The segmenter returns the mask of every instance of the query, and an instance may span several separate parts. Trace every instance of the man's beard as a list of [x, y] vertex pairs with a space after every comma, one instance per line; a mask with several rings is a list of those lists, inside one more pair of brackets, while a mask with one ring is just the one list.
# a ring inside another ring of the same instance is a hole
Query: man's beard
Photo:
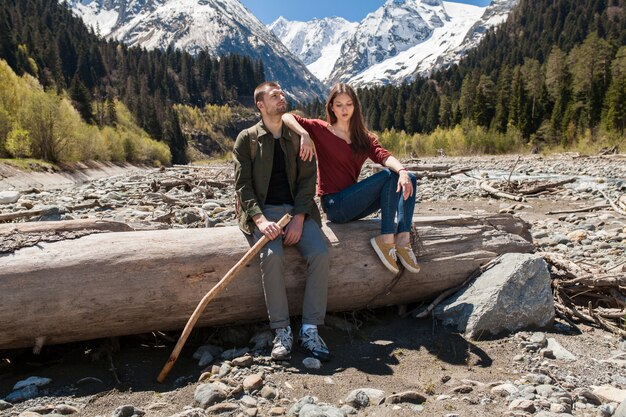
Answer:
[[281, 116], [287, 112], [287, 106], [285, 105], [283, 106], [278, 106], [267, 113], [268, 115], [273, 116]]

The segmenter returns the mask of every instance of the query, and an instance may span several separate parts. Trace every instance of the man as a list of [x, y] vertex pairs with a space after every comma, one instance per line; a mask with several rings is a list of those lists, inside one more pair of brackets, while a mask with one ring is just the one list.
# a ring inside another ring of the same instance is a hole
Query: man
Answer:
[[[293, 338], [290, 326], [288, 304], [283, 269], [283, 246], [296, 246], [307, 262], [307, 275], [303, 306], [300, 344], [314, 356], [323, 361], [328, 360], [330, 355], [327, 346], [318, 334], [317, 325], [323, 324], [326, 310], [329, 257], [327, 246], [320, 228], [320, 214], [314, 201], [316, 178], [316, 160], [304, 161], [298, 151], [300, 138], [284, 127], [281, 118], [287, 107], [284, 93], [276, 82], [264, 82], [255, 89], [254, 99], [262, 120], [254, 126], [241, 132], [236, 139], [234, 150], [237, 202], [239, 213], [239, 226], [243, 232], [251, 235], [255, 243], [264, 235], [271, 239], [260, 252], [262, 280], [270, 326], [276, 332], [271, 357], [276, 360], [285, 360], [291, 357]], [[294, 217], [282, 232], [276, 222], [286, 213], [291, 213]]]

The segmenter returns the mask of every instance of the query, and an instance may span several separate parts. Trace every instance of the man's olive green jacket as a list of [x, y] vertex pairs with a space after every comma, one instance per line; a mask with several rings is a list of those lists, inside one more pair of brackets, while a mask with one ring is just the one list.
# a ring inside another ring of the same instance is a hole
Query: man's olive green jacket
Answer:
[[[234, 147], [236, 202], [240, 227], [243, 232], [251, 234], [255, 226], [251, 217], [262, 213], [267, 194], [272, 170], [274, 150], [276, 141], [261, 121], [254, 126], [250, 130], [256, 130], [257, 143], [255, 151], [251, 145], [249, 128], [244, 130], [237, 137]], [[282, 136], [278, 141], [285, 154], [286, 168], [290, 190], [294, 203], [293, 215], [303, 213], [313, 219], [321, 226], [321, 218], [317, 205], [314, 200], [316, 183], [316, 160], [304, 161], [298, 156], [300, 140], [298, 135], [283, 126]], [[254, 152], [254, 160], [250, 159]]]

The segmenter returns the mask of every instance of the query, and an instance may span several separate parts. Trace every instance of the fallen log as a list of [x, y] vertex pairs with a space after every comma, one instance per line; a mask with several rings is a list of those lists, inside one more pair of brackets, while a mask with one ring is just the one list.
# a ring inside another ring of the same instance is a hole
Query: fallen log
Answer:
[[[225, 228], [144, 231], [96, 234], [73, 240], [40, 244], [36, 247], [21, 249], [10, 255], [0, 256], [0, 323], [0, 349], [31, 347], [42, 338], [49, 344], [148, 332], [182, 329], [199, 300], [249, 248], [247, 240], [235, 226]], [[502, 253], [513, 252], [525, 253], [533, 251], [530, 236], [529, 225], [514, 216], [494, 214], [480, 216], [414, 217], [413, 228], [417, 239], [416, 251], [422, 267], [419, 274], [404, 273], [389, 292], [384, 291], [395, 276], [382, 266], [370, 245], [369, 238], [379, 233], [380, 221], [368, 220], [341, 225], [327, 223], [323, 229], [331, 248], [331, 274], [329, 278], [328, 312], [362, 309], [367, 303], [370, 307], [401, 304], [433, 298], [443, 291], [462, 283], [477, 269]], [[255, 320], [267, 320], [258, 262], [256, 259], [244, 268], [239, 276], [207, 308], [197, 325], [223, 325]], [[285, 276], [291, 314], [301, 313], [306, 265], [295, 248], [287, 248]]]

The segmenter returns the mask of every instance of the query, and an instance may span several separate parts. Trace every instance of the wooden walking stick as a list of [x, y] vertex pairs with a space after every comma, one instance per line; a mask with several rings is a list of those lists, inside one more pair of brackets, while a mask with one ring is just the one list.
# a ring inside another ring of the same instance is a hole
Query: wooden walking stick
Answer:
[[[157, 382], [162, 383], [175, 363], [186, 341], [194, 326], [209, 302], [227, 286], [233, 279], [242, 267], [251, 261], [254, 256], [259, 252], [262, 247], [271, 240], [266, 236], [263, 236], [260, 240], [255, 243], [246, 253], [202, 299], [189, 319], [181, 335], [170, 356], [157, 378]], [[282, 230], [288, 224], [292, 217], [290, 214], [285, 214], [277, 223]]]

